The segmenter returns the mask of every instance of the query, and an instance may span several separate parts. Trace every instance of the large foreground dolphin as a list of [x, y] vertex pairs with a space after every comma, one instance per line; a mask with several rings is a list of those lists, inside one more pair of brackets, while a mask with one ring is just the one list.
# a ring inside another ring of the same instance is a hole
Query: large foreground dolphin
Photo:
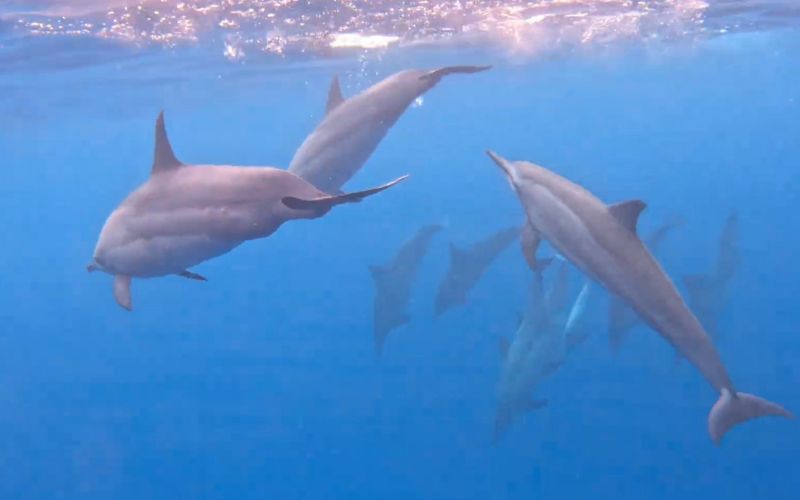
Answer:
[[414, 100], [432, 88], [446, 75], [461, 73], [474, 73], [487, 70], [490, 66], [454, 66], [431, 70], [412, 69], [399, 72], [390, 76], [360, 93], [346, 100], [342, 96], [338, 80], [335, 76], [330, 86], [325, 118], [305, 140], [296, 152], [289, 166], [289, 171], [303, 178], [321, 190], [330, 193], [336, 193], [364, 164], [389, 130]]
[[711, 273], [685, 276], [683, 280], [688, 292], [688, 301], [691, 308], [708, 332], [713, 336], [717, 335], [718, 321], [726, 302], [728, 289], [731, 280], [735, 275], [740, 259], [737, 247], [738, 239], [738, 218], [736, 213], [731, 213], [727, 219], [720, 237], [717, 258], [714, 268]]
[[528, 218], [527, 230], [534, 250], [538, 241], [545, 239], [571, 262], [610, 291], [626, 300], [643, 319], [669, 342], [699, 370], [720, 395], [708, 416], [708, 430], [713, 441], [718, 444], [726, 432], [739, 423], [756, 417], [768, 415], [791, 417], [791, 413], [775, 403], [736, 390], [711, 340], [679, 295], [675, 287], [637, 235], [637, 220], [645, 205], [642, 201], [634, 200], [608, 206], [582, 187], [546, 169], [528, 162], [505, 160], [491, 151], [487, 153], [502, 170], [522, 203]]
[[566, 263], [562, 263], [559, 274], [547, 293], [543, 293], [542, 272], [536, 272], [532, 286], [529, 305], [511, 342], [501, 338], [500, 346], [503, 359], [501, 374], [497, 389], [497, 405], [494, 434], [494, 441], [498, 440], [515, 418], [524, 413], [545, 406], [548, 401], [533, 399], [534, 392], [542, 381], [555, 373], [562, 365], [571, 351], [589, 337], [583, 321], [589, 294], [589, 284], [584, 285], [565, 319], [559, 315], [563, 307], [560, 287], [562, 287], [561, 277], [566, 269]]
[[191, 267], [229, 251], [245, 241], [269, 236], [288, 220], [317, 218], [325, 214], [335, 205], [357, 201], [395, 185], [402, 178], [380, 187], [355, 193], [333, 196], [319, 190], [304, 180], [283, 170], [269, 167], [193, 166], [183, 164], [175, 156], [167, 137], [162, 112], [157, 119], [154, 159], [150, 179], [128, 196], [109, 216], [100, 234], [88, 271], [101, 270], [114, 275], [114, 295], [119, 305], [128, 310], [132, 308], [130, 286], [132, 278], [149, 278], [174, 274], [192, 279], [206, 280], [201, 276], [187, 270]]
[[404, 244], [390, 263], [380, 266], [370, 266], [370, 270], [376, 286], [376, 293], [374, 303], [374, 343], [376, 355], [380, 355], [386, 338], [391, 330], [408, 322], [409, 318], [406, 309], [419, 266], [427, 251], [433, 236], [443, 228], [439, 225], [429, 225], [420, 228], [413, 238]]
[[500, 230], [481, 240], [466, 249], [461, 249], [450, 243], [450, 262], [448, 270], [439, 287], [435, 301], [435, 312], [437, 316], [451, 308], [465, 303], [468, 292], [474, 287], [494, 260], [519, 234], [519, 227], [514, 227]]

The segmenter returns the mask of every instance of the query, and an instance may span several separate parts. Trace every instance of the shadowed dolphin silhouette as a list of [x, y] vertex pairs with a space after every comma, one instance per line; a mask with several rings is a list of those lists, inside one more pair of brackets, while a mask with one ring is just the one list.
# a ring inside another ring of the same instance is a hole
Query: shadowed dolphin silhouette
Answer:
[[715, 338], [718, 334], [718, 321], [726, 303], [730, 281], [735, 275], [740, 261], [740, 257], [737, 246], [738, 242], [738, 218], [736, 212], [729, 214], [720, 237], [717, 258], [714, 268], [710, 274], [700, 274], [685, 276], [683, 282], [687, 289], [689, 305], [709, 333]]
[[474, 73], [486, 70], [491, 66], [454, 66], [431, 70], [411, 69], [396, 73], [347, 100], [342, 97], [338, 79], [334, 77], [330, 87], [325, 117], [312, 133], [307, 137], [296, 152], [289, 166], [289, 171], [305, 179], [322, 191], [335, 193], [360, 170], [389, 130], [414, 100], [432, 88], [445, 76], [460, 73]]
[[[671, 281], [637, 235], [637, 220], [645, 205], [642, 201], [634, 200], [607, 206], [584, 188], [544, 168], [528, 162], [506, 160], [490, 151], [489, 155], [506, 176], [526, 212], [529, 247], [535, 251], [539, 241], [545, 239], [568, 260], [611, 292], [620, 296], [655, 330], [670, 343], [701, 372], [706, 379], [721, 395], [708, 416], [708, 430], [713, 441], [718, 444], [726, 432], [739, 423], [761, 416], [770, 415], [792, 417], [791, 413], [775, 403], [736, 390], [710, 338], [686, 305]], [[535, 268], [536, 256], [528, 256]]]
[[464, 250], [457, 248], [454, 244], [450, 243], [450, 262], [448, 270], [439, 287], [435, 301], [435, 315], [439, 316], [448, 309], [465, 303], [469, 291], [474, 287], [497, 256], [519, 235], [519, 227], [500, 230], [481, 240]]
[[566, 291], [564, 278], [567, 274], [567, 264], [562, 261], [556, 276], [547, 293], [543, 293], [542, 269], [535, 271], [528, 306], [511, 343], [504, 338], [500, 338], [500, 349], [503, 361], [500, 378], [497, 389], [497, 406], [493, 441], [498, 441], [516, 417], [529, 411], [544, 407], [548, 401], [534, 399], [533, 394], [541, 382], [552, 375], [562, 366], [570, 352], [587, 339], [590, 333], [583, 323], [589, 294], [589, 283], [583, 286], [566, 317], [562, 316]]
[[150, 179], [133, 192], [111, 213], [102, 229], [88, 271], [100, 270], [114, 275], [114, 295], [119, 305], [128, 310], [132, 309], [130, 286], [132, 278], [150, 278], [174, 274], [192, 279], [205, 281], [204, 277], [188, 271], [190, 267], [228, 252], [245, 241], [269, 236], [285, 222], [294, 219], [311, 219], [321, 217], [335, 205], [360, 201], [401, 181], [404, 177], [382, 186], [359, 192], [334, 196], [322, 192], [306, 181], [284, 170], [269, 167], [203, 166], [185, 165], [177, 159], [168, 140], [162, 112], [156, 122], [156, 140], [153, 164]]
[[403, 325], [409, 321], [406, 310], [412, 288], [415, 281], [420, 263], [426, 254], [433, 236], [443, 228], [439, 225], [430, 225], [420, 228], [413, 238], [405, 243], [391, 262], [386, 265], [378, 266], [370, 266], [370, 271], [375, 283], [376, 289], [374, 304], [374, 342], [376, 354], [380, 356], [387, 336], [392, 329]]

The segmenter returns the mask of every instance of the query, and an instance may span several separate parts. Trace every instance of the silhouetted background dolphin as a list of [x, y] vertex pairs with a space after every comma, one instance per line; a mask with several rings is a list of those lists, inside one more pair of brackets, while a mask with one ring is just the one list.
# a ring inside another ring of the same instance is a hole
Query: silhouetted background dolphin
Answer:
[[497, 256], [519, 235], [519, 228], [513, 227], [498, 231], [464, 249], [460, 249], [451, 242], [450, 247], [450, 261], [448, 269], [439, 287], [435, 301], [435, 315], [439, 316], [448, 309], [465, 303], [469, 291], [474, 287]]
[[547, 169], [528, 162], [506, 160], [491, 151], [487, 153], [504, 173], [524, 208], [528, 218], [529, 248], [535, 251], [539, 241], [545, 239], [567, 259], [611, 292], [621, 297], [652, 327], [696, 367], [721, 395], [708, 416], [708, 430], [713, 441], [718, 444], [726, 432], [737, 424], [756, 417], [770, 415], [792, 417], [791, 413], [775, 403], [736, 390], [709, 336], [681, 298], [676, 288], [638, 236], [637, 221], [646, 204], [637, 199], [607, 206], [587, 190]]
[[102, 229], [88, 271], [101, 270], [114, 276], [114, 295], [119, 305], [128, 310], [132, 308], [130, 286], [132, 278], [149, 278], [173, 274], [196, 280], [206, 279], [187, 270], [191, 267], [228, 252], [245, 241], [269, 236], [285, 222], [294, 219], [311, 219], [321, 217], [338, 204], [357, 202], [392, 186], [404, 178], [379, 187], [349, 194], [335, 195], [326, 194], [298, 176], [284, 170], [269, 167], [201, 166], [185, 165], [177, 159], [168, 140], [162, 112], [157, 119], [154, 159], [150, 178], [126, 198], [109, 216]]
[[708, 332], [714, 337], [718, 336], [718, 323], [728, 297], [728, 291], [730, 282], [735, 275], [740, 259], [738, 248], [738, 215], [733, 211], [727, 218], [720, 237], [717, 258], [711, 273], [684, 276], [683, 281], [687, 289], [689, 305]]
[[486, 70], [491, 66], [452, 66], [433, 70], [412, 69], [399, 72], [390, 76], [349, 99], [344, 100], [337, 77], [333, 78], [329, 92], [325, 118], [304, 141], [296, 152], [289, 166], [289, 171], [303, 178], [321, 190], [330, 193], [337, 193], [347, 181], [353, 177], [369, 158], [388, 131], [411, 104], [420, 96], [432, 88], [446, 75], [474, 73]]
[[369, 267], [376, 289], [374, 304], [374, 342], [376, 354], [380, 355], [389, 332], [393, 329], [406, 323], [410, 320], [406, 310], [414, 282], [415, 283], [419, 266], [426, 254], [433, 236], [443, 228], [439, 225], [428, 225], [419, 229], [413, 238], [405, 242], [391, 262], [385, 265]]

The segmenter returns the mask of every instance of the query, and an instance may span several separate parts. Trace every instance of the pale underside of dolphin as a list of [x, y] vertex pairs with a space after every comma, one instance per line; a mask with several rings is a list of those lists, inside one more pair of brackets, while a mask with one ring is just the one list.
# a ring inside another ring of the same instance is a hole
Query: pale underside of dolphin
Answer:
[[325, 117], [312, 133], [307, 137], [296, 152], [289, 166], [289, 171], [303, 178], [321, 190], [330, 193], [337, 193], [361, 168], [375, 150], [382, 139], [404, 112], [416, 99], [436, 85], [443, 77], [453, 74], [467, 74], [488, 70], [490, 66], [454, 66], [431, 70], [412, 69], [399, 72], [390, 76], [349, 99], [343, 98], [338, 79], [334, 77], [329, 92]]
[[100, 234], [89, 270], [101, 270], [114, 275], [114, 295], [119, 305], [128, 310], [132, 308], [130, 286], [132, 278], [150, 278], [174, 274], [199, 281], [206, 278], [187, 270], [197, 264], [228, 252], [245, 241], [269, 236], [288, 220], [320, 218], [335, 205], [360, 201], [399, 182], [402, 178], [380, 187], [350, 194], [328, 195], [306, 181], [281, 169], [266, 167], [246, 167], [203, 165], [185, 165], [177, 159], [167, 137], [162, 112], [157, 119], [154, 161], [149, 179], [126, 198], [109, 216]]
[[589, 285], [584, 285], [565, 318], [561, 314], [565, 304], [558, 302], [563, 300], [563, 277], [567, 269], [563, 261], [547, 293], [543, 293], [542, 270], [535, 272], [529, 305], [511, 342], [501, 337], [500, 346], [503, 363], [497, 393], [498, 402], [495, 423], [494, 440], [498, 440], [516, 417], [526, 412], [544, 407], [548, 401], [535, 399], [533, 395], [541, 382], [554, 374], [563, 364], [569, 353], [589, 337], [583, 322], [589, 293]]
[[479, 281], [488, 268], [501, 252], [511, 244], [519, 235], [519, 227], [513, 227], [498, 231], [464, 249], [460, 249], [451, 243], [450, 248], [450, 263], [447, 271], [439, 287], [435, 301], [435, 312], [437, 316], [449, 309], [465, 303], [469, 292]]
[[689, 305], [708, 332], [714, 337], [718, 336], [718, 322], [726, 303], [730, 283], [736, 273], [740, 260], [738, 248], [738, 217], [734, 211], [727, 218], [720, 237], [716, 262], [711, 273], [690, 275], [683, 277], [683, 282], [687, 290]]
[[[538, 241], [546, 240], [569, 261], [608, 290], [624, 299], [650, 327], [654, 329], [694, 365], [721, 395], [708, 416], [708, 430], [713, 441], [718, 444], [726, 432], [737, 424], [756, 417], [769, 415], [792, 417], [791, 413], [775, 403], [736, 390], [713, 344], [700, 323], [688, 308], [669, 278], [637, 235], [637, 220], [646, 204], [636, 200], [608, 206], [582, 187], [546, 169], [528, 162], [506, 160], [492, 152], [487, 153], [501, 169], [519, 198], [528, 218], [530, 248], [535, 249]], [[531, 263], [536, 267], [535, 255], [530, 255]]]
[[416, 280], [419, 267], [427, 252], [433, 237], [443, 228], [439, 225], [428, 225], [419, 229], [413, 238], [405, 242], [391, 262], [385, 265], [369, 267], [376, 289], [376, 293], [374, 301], [374, 343], [376, 354], [380, 356], [387, 336], [391, 330], [407, 323], [410, 319], [407, 313], [407, 307], [413, 286]]

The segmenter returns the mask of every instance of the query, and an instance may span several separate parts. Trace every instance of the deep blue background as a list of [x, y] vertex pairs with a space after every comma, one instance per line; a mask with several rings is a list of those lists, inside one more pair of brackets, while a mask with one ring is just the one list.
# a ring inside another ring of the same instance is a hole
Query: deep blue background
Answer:
[[[516, 63], [487, 54], [406, 53], [361, 63], [345, 60], [278, 68], [219, 64], [219, 72], [181, 64], [180, 53], [168, 52], [69, 71], [28, 71], [4, 80], [0, 124], [3, 181], [0, 185], [0, 321], [0, 498], [657, 498], [800, 499], [800, 424], [769, 418], [737, 427], [717, 449], [706, 435], [706, 414], [717, 397], [692, 366], [674, 362], [671, 348], [651, 331], [639, 327], [616, 359], [606, 343], [604, 303], [592, 310], [595, 334], [539, 392], [551, 405], [518, 421], [498, 447], [491, 444], [499, 335], [511, 336], [525, 299], [528, 274], [516, 247], [505, 252], [471, 294], [469, 304], [433, 321], [432, 300], [447, 263], [447, 240], [463, 246], [497, 229], [521, 222], [522, 211], [501, 175], [482, 153], [488, 146], [508, 157], [536, 161], [582, 184], [609, 202], [640, 197], [650, 205], [641, 222], [646, 229], [677, 215], [688, 221], [663, 248], [664, 264], [673, 277], [706, 270], [712, 264], [717, 237], [729, 209], [739, 210], [743, 259], [721, 327], [719, 348], [737, 386], [800, 411], [799, 330], [800, 172], [800, 36], [790, 32], [731, 36], [691, 46], [662, 47]], [[358, 205], [342, 207], [320, 220], [289, 223], [271, 238], [251, 243], [195, 269], [210, 278], [208, 284], [173, 278], [134, 282], [135, 312], [127, 313], [114, 304], [109, 276], [84, 272], [105, 217], [150, 171], [153, 119], [163, 106], [175, 152], [185, 162], [286, 166], [299, 143], [320, 119], [330, 76], [340, 72], [348, 95], [403, 67], [486, 62], [497, 65], [492, 72], [446, 79], [400, 120], [350, 188], [378, 184], [405, 172], [413, 175], [409, 182]], [[385, 262], [420, 225], [446, 223], [425, 261], [409, 308], [414, 321], [390, 335], [381, 361], [373, 355], [371, 323], [373, 288], [367, 265]]]

